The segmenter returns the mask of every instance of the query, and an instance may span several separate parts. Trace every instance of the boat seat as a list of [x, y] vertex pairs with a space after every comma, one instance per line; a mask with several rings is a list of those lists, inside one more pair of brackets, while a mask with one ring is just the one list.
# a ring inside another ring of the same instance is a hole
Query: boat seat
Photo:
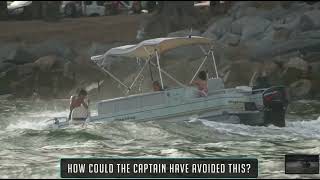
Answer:
[[209, 94], [215, 91], [224, 89], [224, 83], [222, 79], [220, 78], [211, 78], [213, 79], [208, 79], [208, 94]]

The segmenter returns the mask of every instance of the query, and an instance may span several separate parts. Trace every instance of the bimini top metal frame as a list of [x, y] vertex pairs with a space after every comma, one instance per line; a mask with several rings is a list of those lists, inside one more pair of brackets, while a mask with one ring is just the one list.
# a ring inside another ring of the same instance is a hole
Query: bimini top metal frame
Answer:
[[[191, 83], [195, 78], [198, 73], [206, 61], [209, 55], [212, 57], [213, 67], [217, 78], [219, 78], [215, 59], [213, 51], [213, 47], [211, 41], [207, 38], [196, 36], [190, 36], [186, 37], [182, 37], [160, 38], [152, 39], [143, 41], [136, 45], [130, 45], [122, 46], [110, 49], [105, 54], [91, 57], [91, 60], [96, 64], [106, 73], [115, 80], [121, 85], [127, 89], [128, 94], [138, 79], [148, 63], [158, 69], [158, 71], [162, 88], [164, 88], [162, 74], [166, 75], [167, 77], [171, 79], [182, 87], [186, 87], [185, 85], [177, 80], [164, 70], [160, 66], [160, 55], [168, 51], [179, 47], [191, 45], [199, 45], [205, 56], [202, 62], [195, 73], [190, 82]], [[129, 86], [127, 85], [109, 71], [103, 66], [103, 62], [106, 61], [108, 56], [114, 56], [123, 57], [136, 58], [139, 62], [141, 59], [146, 61], [144, 64], [133, 81]], [[201, 45], [210, 45], [210, 48], [207, 52]], [[154, 56], [156, 57], [156, 64], [151, 61]]]

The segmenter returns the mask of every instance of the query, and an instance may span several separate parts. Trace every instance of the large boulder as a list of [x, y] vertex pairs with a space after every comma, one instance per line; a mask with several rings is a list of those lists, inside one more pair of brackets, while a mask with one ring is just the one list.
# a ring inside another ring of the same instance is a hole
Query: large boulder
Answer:
[[299, 27], [300, 23], [301, 14], [293, 12], [293, 13], [288, 14], [282, 17], [277, 20], [273, 21], [273, 23], [272, 25], [275, 30], [285, 29], [291, 32], [295, 30]]
[[3, 62], [7, 62], [18, 65], [20, 64], [31, 63], [35, 61], [36, 57], [32, 54], [30, 53], [25, 49], [21, 47], [19, 47], [10, 52], [10, 53]]
[[36, 45], [31, 46], [27, 49], [29, 53], [33, 54], [36, 58], [38, 58], [52, 54], [58, 56], [62, 57], [65, 59], [73, 59], [75, 56], [75, 52], [67, 45], [60, 41], [56, 40], [48, 40], [43, 42], [35, 44]]
[[15, 52], [18, 48], [18, 45], [17, 44], [7, 43], [1, 43], [0, 46], [0, 63], [1, 63], [9, 59], [9, 57], [11, 57]]
[[16, 65], [9, 63], [0, 63], [0, 73], [3, 72], [5, 72], [12, 68], [16, 66]]
[[251, 4], [247, 4], [247, 6], [245, 6], [236, 10], [234, 13], [235, 20], [246, 16], [255, 17], [261, 17], [269, 20], [272, 21], [279, 18], [280, 17], [282, 17], [288, 13], [288, 11], [284, 9], [284, 8], [280, 6], [279, 2], [273, 1], [275, 2], [252, 2]]
[[310, 79], [311, 77], [312, 86], [311, 95], [314, 97], [320, 97], [320, 62], [313, 62], [315, 63], [310, 63], [311, 70]]
[[290, 12], [294, 12], [303, 14], [303, 13], [311, 10], [314, 9], [313, 6], [312, 6], [305, 2], [301, 1], [296, 1], [290, 5], [289, 10]]
[[313, 7], [316, 9], [320, 9], [320, 2], [318, 2], [314, 4], [313, 3]]
[[300, 21], [300, 27], [302, 31], [306, 31], [315, 29], [319, 29], [320, 27], [320, 11], [319, 9], [315, 9], [304, 13], [301, 18]]
[[290, 84], [289, 89], [290, 96], [294, 98], [307, 98], [310, 93], [312, 88], [312, 84], [310, 80], [304, 79], [302, 79]]
[[306, 62], [302, 59], [298, 57], [296, 57], [291, 59], [284, 65], [284, 69], [285, 69], [282, 75], [282, 78], [285, 84], [288, 85], [299, 80], [299, 79], [303, 77], [303, 76], [308, 70], [308, 63]]
[[94, 42], [94, 43], [91, 44], [88, 48], [87, 53], [89, 56], [89, 57], [98, 55], [103, 54], [112, 47], [109, 46], [109, 45], [102, 44]]
[[49, 71], [56, 68], [63, 68], [62, 63], [62, 59], [54, 55], [49, 55], [40, 58], [34, 62], [35, 67], [44, 72]]
[[243, 17], [233, 22], [231, 26], [231, 32], [234, 34], [241, 35], [241, 40], [247, 40], [253, 38], [254, 38], [259, 35], [260, 35], [265, 32], [268, 27], [271, 23], [271, 21], [261, 17], [251, 17], [245, 16], [247, 17]]
[[261, 64], [247, 61], [239, 61], [232, 63], [229, 70], [230, 72], [227, 79], [226, 80], [226, 85], [227, 87], [244, 86], [248, 86], [254, 74], [258, 72], [260, 70], [261, 66]]
[[268, 79], [272, 85], [283, 85], [283, 81], [282, 83], [280, 76], [281, 78], [281, 70], [282, 70], [280, 66], [274, 62], [270, 61], [265, 61], [262, 66], [261, 71], [261, 72], [265, 72], [268, 78]]
[[282, 73], [282, 74], [281, 78], [284, 83], [284, 85], [289, 85], [294, 82], [300, 79], [303, 75], [303, 73], [300, 69], [289, 67], [290, 68], [286, 68]]
[[11, 91], [12, 92], [14, 93], [16, 97], [28, 97], [32, 94], [33, 88], [33, 84], [34, 80], [33, 76], [29, 75], [30, 76], [26, 76], [10, 83], [10, 87]]
[[315, 75], [315, 79], [316, 78], [320, 80], [320, 62], [313, 62], [315, 63], [310, 63], [311, 71], [311, 73]]
[[260, 48], [261, 51], [255, 55], [258, 57], [272, 57], [297, 51], [304, 52], [313, 51], [311, 52], [319, 51], [320, 49], [320, 31], [310, 31], [308, 32], [304, 32], [294, 36], [290, 35], [290, 39], [286, 41], [282, 41], [278, 43], [273, 44], [271, 47], [267, 48]]
[[248, 6], [250, 7], [246, 7], [242, 8], [235, 12], [235, 18], [238, 19], [245, 16], [257, 16], [259, 12], [257, 8], [252, 6]]
[[199, 30], [192, 29], [194, 30], [188, 29], [184, 29], [186, 30], [175, 31], [177, 32], [172, 32], [168, 34], [168, 37], [186, 37], [190, 35], [193, 36], [200, 36], [201, 34]]
[[320, 57], [320, 52], [306, 52], [303, 57], [304, 60], [310, 63], [317, 62], [319, 61]]
[[228, 45], [233, 46], [237, 46], [239, 44], [240, 40], [240, 36], [235, 34], [230, 33], [226, 33], [220, 40], [220, 42], [225, 44]]
[[35, 65], [36, 64], [30, 63], [26, 63], [28, 64], [18, 65], [17, 68], [17, 72], [19, 77], [24, 77], [30, 75], [32, 75], [34, 71]]
[[308, 63], [301, 58], [297, 57], [293, 58], [291, 58], [287, 64], [284, 66], [287, 68], [294, 68], [302, 71], [305, 72], [308, 70]]
[[236, 18], [237, 18], [239, 14], [244, 14], [239, 12], [240, 11], [241, 11], [247, 8], [248, 7], [253, 7], [254, 5], [252, 1], [237, 1], [239, 2], [235, 2], [232, 7], [228, 10], [228, 14], [233, 17]]
[[231, 17], [223, 17], [215, 22], [209, 27], [207, 31], [202, 34], [202, 36], [209, 38], [213, 40], [217, 40], [221, 38], [226, 32], [229, 32], [231, 27], [230, 26], [233, 20]]
[[287, 41], [289, 39], [291, 31], [287, 29], [283, 28], [284, 29], [280, 29], [274, 32], [273, 35], [273, 40], [276, 41]]

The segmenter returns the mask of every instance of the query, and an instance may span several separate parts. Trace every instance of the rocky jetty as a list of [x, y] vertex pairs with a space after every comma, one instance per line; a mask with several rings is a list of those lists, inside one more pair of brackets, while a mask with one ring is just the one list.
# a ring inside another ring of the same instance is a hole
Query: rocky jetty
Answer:
[[[320, 2], [308, 4], [302, 1], [291, 2], [287, 1], [282, 2], [278, 1], [267, 2], [263, 1], [248, 1], [244, 2], [234, 2], [228, 12], [222, 15], [212, 17], [206, 27], [202, 27], [190, 29], [182, 29], [176, 32], [169, 33], [167, 37], [194, 35], [200, 35], [211, 39], [214, 43], [214, 51], [219, 69], [219, 74], [224, 80], [227, 87], [231, 87], [243, 85], [254, 85], [254, 80], [260, 75], [266, 75], [272, 85], [284, 85], [288, 87], [292, 98], [316, 98], [320, 96]], [[52, 31], [47, 30], [47, 36], [42, 29], [39, 33], [27, 32], [27, 28], [23, 32], [24, 37], [9, 34], [0, 40], [0, 94], [12, 94], [18, 97], [29, 97], [35, 88], [44, 97], [54, 97], [67, 98], [80, 87], [90, 87], [91, 95], [97, 98], [107, 98], [124, 95], [118, 85], [110, 77], [106, 76], [89, 60], [90, 56], [104, 53], [110, 48], [126, 44], [133, 44], [143, 39], [139, 29], [140, 17], [125, 17], [109, 17], [95, 20], [94, 29], [90, 19], [81, 20], [82, 24], [79, 28], [76, 23], [67, 21], [64, 28], [67, 32], [63, 32], [53, 24]], [[160, 65], [179, 80], [186, 83], [191, 79], [201, 59], [199, 58], [202, 53], [201, 49], [186, 47], [163, 55], [164, 61]], [[127, 82], [134, 78], [134, 73], [139, 69], [139, 63], [135, 62], [113, 61], [106, 66], [116, 74], [122, 74], [122, 79]], [[147, 91], [151, 89], [149, 72], [145, 72], [138, 89]], [[37, 37], [38, 41], [31, 43], [32, 36]], [[176, 85], [169, 81], [169, 86]], [[118, 24], [116, 18], [121, 18]], [[136, 32], [140, 32], [138, 37]], [[207, 68], [212, 66], [208, 64]]]

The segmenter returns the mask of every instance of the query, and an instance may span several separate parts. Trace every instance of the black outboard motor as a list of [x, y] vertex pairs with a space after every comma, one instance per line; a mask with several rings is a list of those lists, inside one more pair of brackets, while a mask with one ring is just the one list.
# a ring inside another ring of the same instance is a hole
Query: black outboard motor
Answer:
[[264, 91], [263, 95], [264, 113], [264, 124], [267, 125], [272, 124], [279, 127], [285, 127], [285, 115], [288, 104], [288, 95], [285, 87], [279, 86], [275, 87], [272, 87]]

